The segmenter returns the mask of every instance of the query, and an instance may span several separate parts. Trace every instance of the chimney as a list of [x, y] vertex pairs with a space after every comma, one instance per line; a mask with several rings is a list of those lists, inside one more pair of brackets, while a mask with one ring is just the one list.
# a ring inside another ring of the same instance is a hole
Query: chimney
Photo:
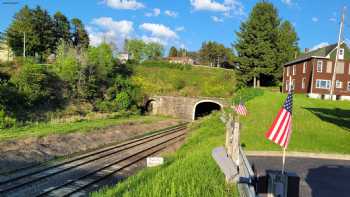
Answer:
[[309, 51], [309, 48], [305, 48], [304, 51], [306, 53], [310, 52]]

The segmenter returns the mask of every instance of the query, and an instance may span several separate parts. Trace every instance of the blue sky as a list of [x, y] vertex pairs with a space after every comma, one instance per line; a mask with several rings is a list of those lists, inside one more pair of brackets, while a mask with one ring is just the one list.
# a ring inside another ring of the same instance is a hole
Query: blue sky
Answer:
[[[13, 16], [25, 3], [31, 7], [38, 5], [48, 10], [52, 14], [59, 10], [70, 18], [77, 17], [83, 21], [89, 32], [92, 44], [97, 44], [103, 40], [114, 41], [120, 49], [124, 38], [139, 38], [148, 41], [157, 41], [162, 43], [168, 48], [173, 45], [191, 50], [198, 50], [204, 40], [213, 40], [222, 43], [228, 47], [236, 41], [235, 31], [239, 30], [240, 23], [246, 19], [257, 0], [134, 0], [0, 0], [0, 31], [4, 31], [11, 22]], [[350, 2], [346, 0], [323, 1], [319, 0], [270, 0], [277, 8], [282, 19], [288, 20], [294, 25], [299, 37], [299, 44], [301, 48], [310, 48], [336, 42], [339, 29], [340, 13], [343, 6], [350, 7]], [[345, 37], [349, 42], [350, 34], [350, 11], [346, 13]], [[3, 2], [19, 2], [16, 4], [9, 4]]]

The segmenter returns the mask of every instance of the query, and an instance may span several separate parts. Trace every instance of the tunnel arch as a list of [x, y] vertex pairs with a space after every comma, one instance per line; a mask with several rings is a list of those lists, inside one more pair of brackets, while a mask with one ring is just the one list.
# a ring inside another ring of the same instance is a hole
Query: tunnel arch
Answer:
[[192, 120], [196, 120], [198, 117], [202, 117], [207, 115], [211, 113], [216, 110], [221, 110], [223, 109], [223, 105], [220, 103], [216, 101], [212, 100], [202, 100], [197, 102], [196, 102], [193, 108], [192, 119]]
[[144, 113], [147, 114], [154, 114], [154, 109], [156, 101], [155, 99], [150, 99], [145, 103], [144, 108]]

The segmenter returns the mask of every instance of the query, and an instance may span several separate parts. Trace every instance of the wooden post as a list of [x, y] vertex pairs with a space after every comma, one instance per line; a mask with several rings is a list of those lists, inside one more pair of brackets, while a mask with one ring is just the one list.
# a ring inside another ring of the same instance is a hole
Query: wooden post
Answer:
[[233, 161], [236, 165], [239, 165], [239, 145], [240, 129], [239, 116], [236, 116], [235, 119], [235, 121], [231, 127], [233, 130], [232, 138], [231, 149], [231, 157]]
[[225, 147], [227, 151], [228, 156], [231, 157], [232, 153], [231, 145], [232, 143], [232, 122], [233, 118], [232, 120], [232, 115], [229, 115], [229, 117], [226, 123], [226, 140]]

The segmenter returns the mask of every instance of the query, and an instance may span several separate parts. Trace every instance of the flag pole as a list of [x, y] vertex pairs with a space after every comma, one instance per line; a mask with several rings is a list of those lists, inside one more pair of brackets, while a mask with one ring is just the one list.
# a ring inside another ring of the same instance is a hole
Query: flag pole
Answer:
[[286, 148], [283, 148], [283, 155], [282, 168], [282, 176], [284, 174], [285, 168], [285, 160]]

